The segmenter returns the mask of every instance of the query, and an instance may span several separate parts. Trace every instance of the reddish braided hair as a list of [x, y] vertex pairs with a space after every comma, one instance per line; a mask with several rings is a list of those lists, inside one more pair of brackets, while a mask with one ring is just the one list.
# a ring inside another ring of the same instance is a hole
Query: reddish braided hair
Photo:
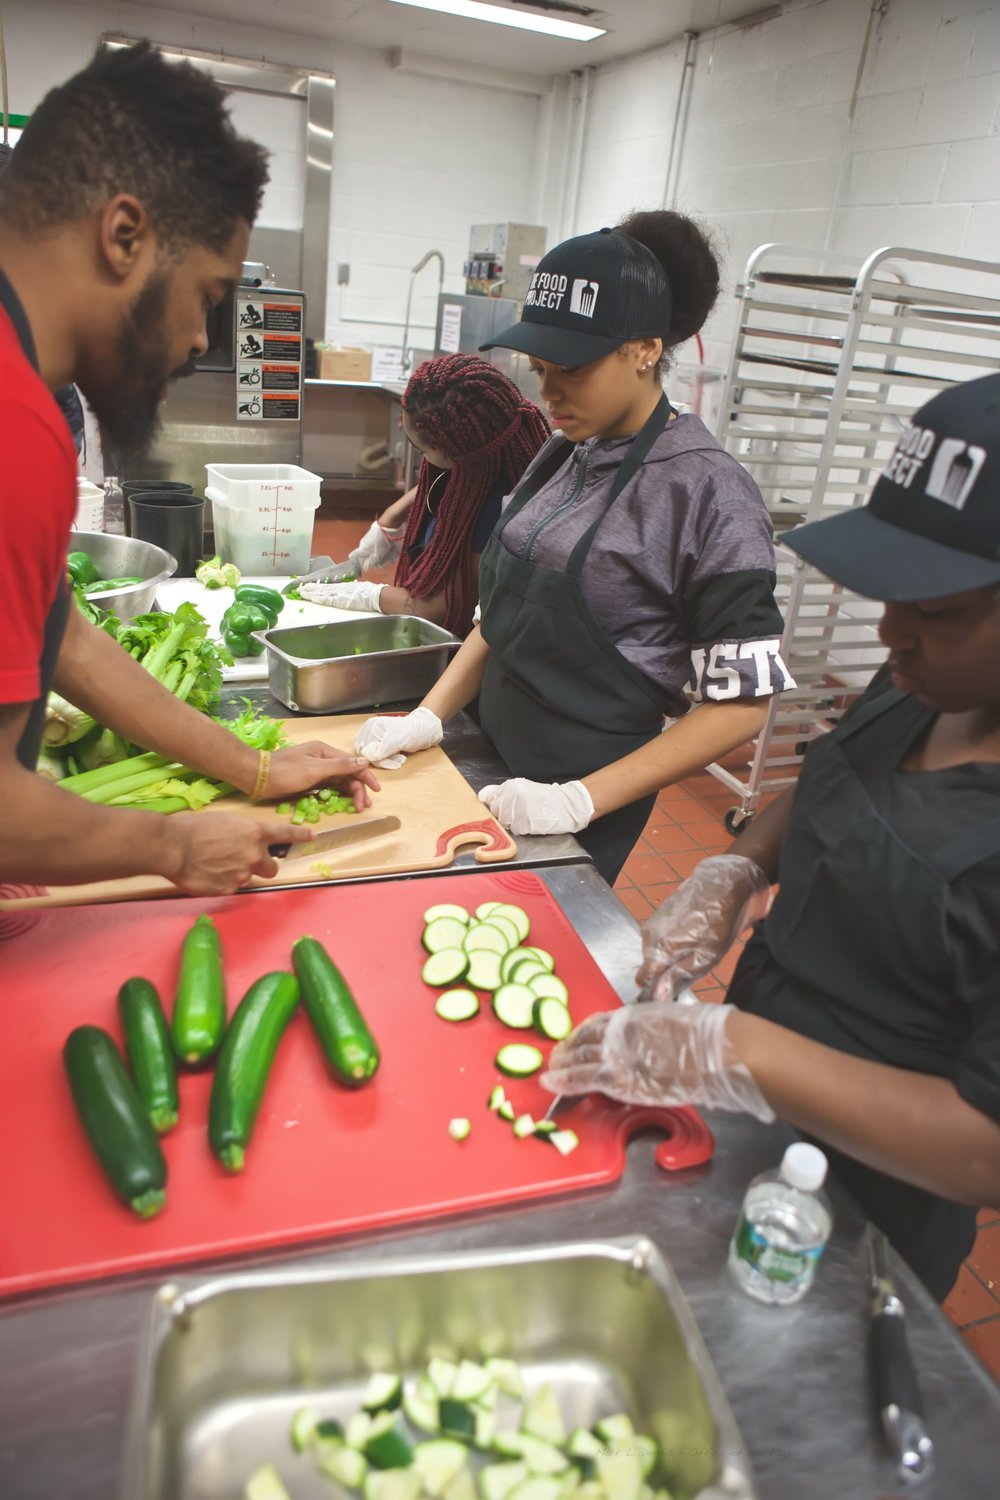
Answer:
[[480, 510], [490, 490], [501, 478], [512, 488], [551, 433], [542, 414], [497, 367], [471, 354], [450, 354], [424, 363], [413, 373], [402, 399], [403, 408], [423, 443], [453, 459], [436, 512], [436, 525], [429, 543], [415, 560], [406, 550], [417, 543], [423, 528], [433, 471], [426, 459], [421, 464], [415, 501], [411, 508], [394, 582], [416, 598], [427, 598], [444, 591], [446, 606], [445, 627], [463, 638], [470, 630], [479, 592], [472, 564], [472, 538]]

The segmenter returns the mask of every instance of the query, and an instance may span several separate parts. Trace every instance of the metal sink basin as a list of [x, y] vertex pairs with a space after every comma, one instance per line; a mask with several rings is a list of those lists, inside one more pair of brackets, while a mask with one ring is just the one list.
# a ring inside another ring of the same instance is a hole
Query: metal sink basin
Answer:
[[447, 630], [415, 616], [375, 615], [309, 626], [277, 627], [257, 635], [265, 642], [270, 692], [293, 711], [321, 714], [392, 703], [423, 696], [443, 672], [452, 653], [462, 643]]
[[[738, 1430], [674, 1274], [648, 1239], [634, 1237], [604, 1242], [381, 1261], [326, 1270], [280, 1270], [163, 1287], [154, 1295], [143, 1326], [120, 1500], [241, 1500], [246, 1479], [262, 1463], [273, 1462], [295, 1500], [330, 1500], [339, 1493], [309, 1455], [293, 1453], [289, 1438], [291, 1417], [304, 1404], [342, 1421], [359, 1410], [367, 1377], [375, 1370], [396, 1370], [413, 1379], [442, 1348], [477, 1361], [492, 1352], [518, 1360], [530, 1392], [547, 1380], [553, 1385], [568, 1430], [623, 1411], [663, 1448], [662, 1471], [649, 1482], [669, 1485], [674, 1500], [753, 1500], [756, 1494]], [[508, 1415], [498, 1406], [501, 1428], [516, 1427], [519, 1407], [512, 1402]]]

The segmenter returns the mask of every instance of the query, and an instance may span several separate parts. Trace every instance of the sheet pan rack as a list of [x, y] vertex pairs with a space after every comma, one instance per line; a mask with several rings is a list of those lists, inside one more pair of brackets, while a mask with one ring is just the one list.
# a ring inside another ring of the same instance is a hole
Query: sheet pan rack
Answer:
[[771, 514], [778, 543], [778, 599], [784, 615], [783, 657], [798, 685], [770, 702], [767, 720], [744, 765], [712, 765], [709, 770], [739, 799], [725, 816], [731, 832], [755, 815], [763, 799], [793, 783], [809, 741], [829, 730], [885, 658], [876, 630], [882, 607], [853, 595], [801, 564], [779, 541], [784, 530], [864, 502], [912, 414], [938, 390], [1000, 368], [1000, 264], [899, 247], [885, 247], [861, 259], [779, 244], [764, 244], [751, 255], [738, 288], [738, 324], [720, 406], [718, 439], [753, 474]]

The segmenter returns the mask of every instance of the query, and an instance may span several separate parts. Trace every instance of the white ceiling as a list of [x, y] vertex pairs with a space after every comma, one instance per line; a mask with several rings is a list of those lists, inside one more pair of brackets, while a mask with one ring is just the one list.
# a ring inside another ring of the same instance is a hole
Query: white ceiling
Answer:
[[376, 49], [404, 48], [460, 62], [551, 75], [649, 50], [679, 37], [686, 30], [703, 30], [770, 8], [767, 0], [578, 0], [582, 4], [597, 6], [599, 17], [585, 18], [609, 29], [607, 35], [589, 43], [565, 41], [505, 27], [436, 14], [383, 0], [185, 0], [134, 0], [140, 6], [212, 17], [238, 24]]

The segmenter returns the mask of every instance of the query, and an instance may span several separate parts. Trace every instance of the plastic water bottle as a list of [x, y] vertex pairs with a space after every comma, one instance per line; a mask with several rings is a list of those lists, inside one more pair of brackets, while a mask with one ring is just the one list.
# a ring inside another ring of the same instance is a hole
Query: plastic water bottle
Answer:
[[821, 1150], [810, 1144], [801, 1142], [788, 1146], [779, 1169], [758, 1175], [749, 1185], [729, 1251], [729, 1268], [738, 1285], [752, 1298], [765, 1303], [787, 1305], [800, 1301], [808, 1291], [832, 1227], [831, 1206], [822, 1188], [827, 1172], [827, 1159]]

